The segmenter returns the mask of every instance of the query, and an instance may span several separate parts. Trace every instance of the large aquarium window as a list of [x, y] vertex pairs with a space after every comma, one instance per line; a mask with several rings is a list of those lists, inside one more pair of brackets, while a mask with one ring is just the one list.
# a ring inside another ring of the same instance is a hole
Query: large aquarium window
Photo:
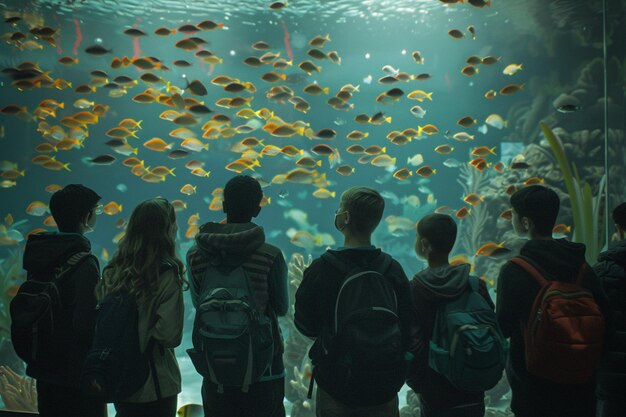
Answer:
[[[21, 264], [28, 235], [56, 229], [48, 205], [52, 193], [70, 183], [81, 183], [99, 192], [104, 208], [89, 239], [102, 267], [112, 258], [134, 206], [146, 199], [162, 195], [175, 205], [178, 227], [177, 246], [183, 260], [202, 223], [223, 221], [222, 198], [224, 183], [239, 173], [257, 177], [265, 196], [257, 221], [264, 229], [267, 241], [281, 248], [288, 263], [295, 254], [315, 257], [344, 243], [332, 220], [342, 192], [356, 184], [375, 187], [387, 202], [383, 219], [373, 235], [373, 243], [397, 258], [409, 278], [427, 266], [414, 252], [416, 222], [428, 213], [449, 213], [459, 226], [451, 261], [470, 263], [495, 298], [499, 269], [525, 242], [514, 234], [510, 220], [509, 195], [523, 187], [537, 183], [553, 188], [561, 198], [561, 209], [554, 235], [587, 244], [587, 262], [595, 264], [598, 253], [616, 238], [609, 212], [626, 198], [626, 142], [625, 131], [626, 39], [623, 35], [626, 1], [574, 0], [545, 1], [341, 0], [239, 1], [107, 0], [0, 0], [0, 278], [0, 409], [36, 412], [36, 391], [11, 343], [9, 305], [26, 276]], [[285, 342], [286, 410], [293, 417], [314, 416], [315, 403], [307, 398], [311, 366], [307, 354], [311, 341], [294, 329], [293, 306], [280, 322]], [[201, 380], [188, 357], [195, 311], [186, 291], [184, 338], [176, 352], [183, 383], [178, 406], [201, 403]], [[509, 416], [510, 389], [505, 378], [486, 395], [487, 416]], [[406, 385], [400, 393], [401, 416], [419, 416], [419, 401]], [[485, 256], [484, 244], [502, 245], [512, 250], [504, 256]], [[300, 281], [290, 281], [291, 302]]]

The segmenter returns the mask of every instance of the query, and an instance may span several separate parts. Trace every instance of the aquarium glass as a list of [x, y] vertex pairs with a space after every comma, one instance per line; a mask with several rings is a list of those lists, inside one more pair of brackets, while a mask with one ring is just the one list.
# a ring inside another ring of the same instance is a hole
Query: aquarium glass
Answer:
[[[485, 280], [494, 299], [499, 269], [523, 244], [506, 218], [510, 192], [535, 183], [555, 188], [562, 200], [556, 235], [588, 244], [589, 263], [612, 239], [614, 228], [606, 213], [626, 198], [626, 139], [624, 135], [626, 61], [624, 1], [572, 0], [545, 1], [329, 0], [252, 1], [98, 0], [0, 0], [0, 70], [0, 364], [16, 372], [2, 382], [3, 407], [27, 411], [36, 409], [23, 363], [15, 356], [10, 339], [9, 303], [26, 276], [20, 262], [29, 233], [56, 230], [47, 206], [53, 191], [70, 183], [81, 183], [99, 192], [106, 209], [88, 237], [103, 267], [112, 255], [135, 205], [157, 195], [177, 203], [178, 251], [183, 260], [201, 224], [222, 221], [221, 187], [239, 172], [259, 179], [266, 197], [256, 222], [264, 227], [267, 241], [281, 248], [288, 262], [294, 253], [319, 257], [327, 247], [339, 248], [344, 241], [332, 222], [343, 191], [359, 184], [379, 189], [386, 203], [383, 219], [373, 235], [373, 243], [394, 256], [410, 278], [427, 265], [414, 255], [415, 223], [432, 212], [451, 214], [460, 228], [452, 260], [471, 263], [475, 275]], [[285, 406], [290, 416], [314, 416], [314, 403], [306, 399], [310, 366], [307, 355], [311, 341], [296, 332], [292, 309], [281, 321], [285, 343], [286, 389]], [[201, 403], [201, 381], [187, 356], [195, 312], [186, 291], [184, 338], [176, 353], [184, 380], [178, 404]], [[540, 127], [542, 121], [559, 140], [576, 189], [590, 191], [569, 195], [564, 172]], [[505, 379], [488, 395], [488, 409], [508, 415], [509, 389]], [[415, 397], [406, 386], [399, 395], [406, 416], [419, 416]], [[479, 248], [490, 241], [513, 249], [501, 257], [476, 255]], [[291, 300], [299, 283], [290, 283]]]

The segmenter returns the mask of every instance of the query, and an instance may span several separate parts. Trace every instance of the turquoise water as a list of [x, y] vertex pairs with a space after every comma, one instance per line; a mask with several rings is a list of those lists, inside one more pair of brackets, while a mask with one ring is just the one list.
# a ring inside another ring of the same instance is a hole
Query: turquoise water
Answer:
[[[0, 116], [0, 144], [3, 175], [0, 191], [3, 245], [0, 252], [6, 270], [12, 250], [20, 254], [25, 234], [38, 228], [53, 230], [45, 208], [51, 195], [45, 187], [80, 182], [102, 194], [104, 204], [122, 205], [121, 212], [99, 216], [96, 231], [88, 236], [103, 264], [114, 250], [118, 226], [140, 200], [160, 195], [187, 207], [177, 212], [181, 257], [192, 243], [194, 224], [222, 220], [218, 190], [236, 173], [224, 167], [242, 157], [239, 143], [250, 136], [263, 143], [249, 148], [242, 172], [259, 178], [269, 200], [256, 221], [264, 226], [268, 241], [281, 247], [287, 259], [295, 252], [319, 256], [326, 247], [342, 244], [332, 222], [341, 192], [354, 185], [369, 185], [381, 190], [387, 204], [383, 221], [374, 235], [374, 242], [402, 262], [409, 277], [425, 265], [413, 255], [414, 222], [435, 210], [457, 216], [460, 237], [452, 255], [468, 259], [493, 290], [501, 260], [475, 256], [478, 247], [491, 241], [519, 245], [500, 213], [508, 208], [506, 188], [534, 178], [566, 193], [561, 174], [539, 129], [540, 120], [566, 131], [561, 136], [570, 155], [597, 195], [606, 166], [623, 164], [623, 83], [624, 44], [617, 31], [621, 8], [616, 1], [607, 18], [609, 58], [616, 58], [616, 70], [607, 74], [603, 52], [602, 2], [502, 2], [479, 8], [466, 3], [446, 4], [440, 1], [293, 1], [281, 10], [270, 9], [270, 2], [197, 1], [95, 2], [2, 1], [4, 18], [20, 17], [14, 24], [1, 23], [0, 64], [5, 70], [30, 61], [61, 87], [65, 80], [73, 86], [62, 89], [16, 84], [7, 71], [0, 78], [0, 107], [15, 105], [26, 110]], [[139, 77], [149, 72], [157, 77], [153, 95], [193, 97], [213, 111], [209, 114], [191, 113], [198, 124], [185, 127], [159, 117], [165, 110], [187, 111], [156, 102], [144, 105], [132, 99], [151, 87]], [[89, 135], [72, 149], [47, 151], [72, 132], [61, 120], [92, 109], [97, 104], [108, 106], [108, 111], [83, 130]], [[193, 310], [189, 303], [184, 342], [179, 351], [184, 384], [179, 403], [200, 402], [199, 380], [183, 351], [189, 347]], [[107, 133], [127, 117], [142, 124], [125, 143], [138, 154], [123, 155], [107, 144]], [[221, 25], [214, 30], [156, 36], [156, 28], [178, 29], [185, 24], [196, 24], [209, 19]], [[321, 162], [305, 175], [308, 183], [284, 181], [284, 175], [299, 167], [295, 162], [307, 156]], [[254, 84], [257, 92], [230, 93], [212, 82], [219, 75]], [[244, 64], [245, 58], [262, 56], [268, 51], [289, 62], [284, 70], [268, 64], [256, 67]], [[358, 161], [363, 155], [346, 151], [352, 145], [385, 147], [383, 159]], [[143, 70], [132, 64], [113, 70], [111, 60], [125, 56], [170, 68]], [[170, 132], [182, 126], [206, 149], [188, 150]], [[276, 137], [267, 124], [312, 129], [290, 137]], [[605, 128], [615, 129], [617, 151], [605, 160]], [[68, 168], [53, 170], [31, 162], [37, 156], [53, 157]], [[329, 40], [318, 49], [326, 58], [311, 58], [309, 40], [329, 34]], [[348, 84], [359, 87], [346, 102], [335, 97], [336, 108], [326, 103]], [[93, 93], [76, 93], [76, 86], [95, 83], [91, 71], [105, 71]], [[207, 42], [188, 51], [175, 46], [177, 42], [194, 35]], [[215, 104], [218, 100], [239, 96], [251, 104], [228, 109]], [[478, 157], [470, 153], [481, 146], [489, 148], [481, 171], [468, 163]], [[131, 156], [144, 161], [143, 179], [122, 163]], [[381, 111], [391, 122], [358, 124], [356, 115], [372, 116]], [[144, 143], [157, 137], [172, 145], [164, 153], [147, 148]], [[47, 98], [64, 104], [53, 116], [37, 106]], [[197, 97], [184, 87], [193, 79], [205, 85], [208, 94]], [[184, 165], [193, 159], [201, 162], [208, 176], [196, 176]], [[310, 150], [321, 143], [333, 147], [333, 157], [319, 156]], [[160, 166], [174, 172], [152, 182], [146, 174]], [[288, 87], [285, 101], [267, 98], [276, 86]], [[623, 198], [621, 183], [608, 181], [611, 199]], [[378, 80], [399, 73], [413, 79], [383, 85]], [[217, 113], [230, 117], [230, 123], [203, 127]], [[131, 78], [127, 87], [101, 86], [119, 76]], [[28, 30], [48, 26], [54, 33], [47, 41]], [[577, 99], [574, 111], [562, 108], [561, 93]], [[295, 146], [296, 156], [272, 155], [276, 147]], [[308, 59], [321, 69], [309, 75], [297, 66]], [[4, 273], [6, 288], [20, 283], [23, 275]], [[566, 204], [558, 223], [575, 227]], [[303, 88], [315, 83], [329, 92], [311, 96]], [[336, 131], [331, 139], [308, 137], [324, 128]], [[95, 44], [112, 51], [100, 56], [84, 52]], [[510, 164], [523, 158], [532, 166], [526, 170], [510, 169]], [[111, 165], [93, 164], [94, 158], [105, 155], [116, 157]], [[185, 149], [190, 155], [179, 159], [167, 157], [170, 150]], [[194, 55], [201, 49], [212, 52], [213, 64]], [[261, 77], [272, 70], [280, 76], [277, 83], [266, 82]], [[392, 141], [388, 135], [405, 131], [414, 138]], [[354, 129], [368, 134], [361, 141], [346, 138]], [[308, 102], [306, 113], [295, 108], [295, 96]], [[397, 101], [384, 93], [396, 87], [404, 93]], [[610, 87], [611, 106], [603, 102], [605, 79]], [[471, 193], [483, 198], [474, 206], [463, 200]], [[510, 95], [500, 90], [513, 83], [522, 89]], [[446, 156], [434, 150], [443, 144], [455, 148]], [[343, 164], [355, 169], [348, 177], [336, 171]], [[255, 50], [251, 46], [260, 40], [270, 45], [268, 50]], [[134, 27], [147, 35], [132, 37], [123, 31]], [[74, 105], [79, 98], [94, 103], [83, 110]], [[247, 119], [236, 115], [241, 109], [259, 112]], [[428, 125], [436, 127], [437, 133], [414, 135]], [[300, 344], [294, 361], [298, 366], [306, 351]], [[43, 203], [40, 211], [26, 210], [33, 201]], [[67, 66], [58, 61], [65, 56], [79, 61]], [[459, 141], [453, 135], [464, 132], [474, 139]], [[421, 102], [410, 98], [421, 93], [433, 95]], [[190, 196], [180, 191], [188, 184], [196, 189]], [[468, 58], [478, 72], [468, 77]], [[462, 126], [457, 122], [468, 115], [472, 126]], [[216, 138], [201, 137], [213, 126]], [[175, 66], [175, 60], [188, 60], [189, 67]], [[341, 64], [327, 58], [335, 50]], [[464, 207], [471, 210], [467, 218], [457, 212]], [[456, 29], [463, 35], [459, 40], [448, 33]], [[279, 118], [268, 120], [264, 108]], [[302, 402], [302, 397], [294, 393], [289, 399]], [[497, 93], [492, 99], [484, 96], [492, 89]], [[3, 293], [2, 305], [6, 306], [10, 297]], [[288, 318], [282, 325], [289, 334]], [[422, 63], [413, 58], [418, 50]]]

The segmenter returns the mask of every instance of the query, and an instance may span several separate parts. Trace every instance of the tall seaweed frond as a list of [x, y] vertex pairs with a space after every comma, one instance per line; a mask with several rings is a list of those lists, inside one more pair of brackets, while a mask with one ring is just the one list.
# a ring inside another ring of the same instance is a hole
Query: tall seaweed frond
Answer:
[[540, 127], [554, 154], [561, 171], [572, 206], [574, 226], [573, 241], [586, 244], [586, 261], [592, 264], [596, 262], [597, 258], [603, 247], [605, 238], [604, 234], [605, 228], [599, 228], [600, 214], [600, 204], [602, 200], [604, 187], [606, 180], [606, 174], [602, 178], [598, 190], [598, 196], [593, 196], [590, 184], [580, 179], [576, 165], [568, 161], [563, 144], [559, 138], [543, 121]]
[[[461, 223], [459, 227], [460, 245], [465, 253], [471, 258], [476, 252], [482, 243], [481, 235], [483, 234], [485, 225], [488, 219], [488, 212], [485, 202], [472, 207], [470, 213]], [[481, 171], [472, 167], [468, 164], [465, 164], [460, 167], [460, 178], [456, 181], [461, 185], [464, 195], [468, 195], [472, 193], [480, 194], [483, 189], [488, 185], [489, 179], [488, 175], [486, 171]]]

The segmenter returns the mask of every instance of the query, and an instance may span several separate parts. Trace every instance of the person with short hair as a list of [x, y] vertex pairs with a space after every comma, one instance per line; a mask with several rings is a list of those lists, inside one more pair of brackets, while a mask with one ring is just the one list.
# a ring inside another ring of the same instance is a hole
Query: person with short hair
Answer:
[[[417, 322], [422, 330], [423, 344], [429, 344], [432, 338], [438, 309], [446, 303], [458, 298], [470, 289], [470, 279], [477, 280], [479, 292], [491, 309], [496, 309], [484, 281], [470, 275], [471, 268], [469, 264], [450, 265], [448, 258], [456, 241], [457, 227], [453, 217], [442, 214], [430, 214], [419, 220], [416, 229], [415, 253], [428, 261], [428, 268], [416, 274], [412, 280], [411, 284]], [[430, 367], [428, 361], [428, 349], [423, 349], [412, 365], [407, 382], [410, 387], [418, 394], [421, 404], [421, 417], [436, 417], [440, 416], [453, 417], [482, 417], [485, 411], [484, 392], [466, 392], [454, 387], [447, 378]]]
[[283, 341], [277, 317], [286, 315], [289, 307], [286, 263], [280, 249], [266, 242], [264, 228], [251, 221], [261, 213], [262, 189], [255, 177], [239, 175], [230, 179], [224, 188], [223, 201], [223, 210], [227, 217], [225, 223], [209, 222], [201, 226], [194, 245], [188, 252], [187, 257], [192, 302], [197, 310], [208, 290], [203, 288], [203, 277], [210, 265], [232, 270], [242, 266], [252, 291], [257, 310], [271, 319], [274, 351], [270, 365], [259, 381], [251, 384], [245, 393], [239, 386], [220, 386], [207, 377], [203, 378], [202, 395], [205, 415], [215, 417], [285, 417], [284, 403], [285, 374], [282, 356], [284, 350]]
[[[531, 313], [531, 309], [540, 287], [530, 274], [515, 262], [507, 261], [501, 269], [497, 286], [496, 312], [500, 326], [505, 337], [510, 337], [510, 354], [506, 372], [512, 391], [511, 409], [517, 417], [549, 416], [554, 417], [593, 417], [596, 410], [594, 390], [596, 385], [594, 380], [578, 384], [560, 384], [534, 375], [528, 372], [525, 353], [524, 329]], [[520, 250], [520, 254], [546, 273], [545, 279], [574, 280], [585, 265], [585, 244], [572, 242], [562, 239], [553, 239], [552, 232], [559, 212], [560, 202], [558, 195], [547, 187], [536, 185], [520, 189], [509, 198], [512, 209], [512, 225], [518, 235], [529, 239]], [[581, 284], [591, 292], [607, 323], [611, 320], [611, 311], [600, 281], [591, 268], [587, 268]]]
[[[63, 306], [63, 317], [55, 319], [56, 335], [62, 335], [62, 341], [55, 340], [65, 347], [55, 360], [48, 364], [35, 363], [27, 364], [26, 373], [37, 380], [38, 405], [39, 413], [42, 417], [100, 417], [106, 415], [106, 405], [82, 393], [78, 387], [82, 365], [91, 346], [95, 330], [97, 302], [94, 289], [100, 280], [99, 264], [95, 256], [83, 256], [70, 275], [64, 278], [64, 283], [59, 285], [59, 291], [63, 300], [68, 300]], [[94, 229], [99, 208], [98, 203], [101, 198], [96, 192], [80, 184], [69, 184], [52, 195], [49, 205], [50, 211], [57, 225], [59, 232], [49, 232], [29, 235], [24, 254], [23, 266], [27, 273], [27, 280], [36, 279], [40, 276], [54, 274], [54, 270], [64, 265], [73, 257], [79, 254], [91, 254], [91, 243], [84, 235]]]
[[175, 211], [171, 203], [163, 198], [152, 198], [144, 201], [137, 205], [130, 216], [125, 234], [120, 241], [118, 248], [103, 271], [103, 279], [97, 290], [100, 301], [107, 295], [127, 291], [136, 302], [139, 314], [138, 319], [139, 349], [142, 353], [150, 356], [154, 365], [155, 374], [151, 372], [143, 385], [129, 397], [115, 403], [116, 417], [175, 417], [177, 409], [177, 398], [181, 390], [181, 375], [174, 349], [182, 342], [184, 315], [183, 288], [184, 265], [176, 253], [176, 235], [178, 230]]
[[598, 256], [598, 263], [592, 267], [602, 282], [604, 290], [607, 294], [611, 306], [614, 311], [615, 319], [612, 337], [607, 341], [607, 351], [597, 376], [598, 417], [616, 417], [626, 415], [626, 399], [623, 394], [626, 386], [626, 201], [615, 208], [612, 215], [619, 241], [612, 247]]
[[[380, 416], [391, 417], [399, 415], [397, 390], [390, 390], [387, 377], [391, 376], [395, 382], [396, 375], [388, 375], [381, 370], [380, 378], [367, 386], [356, 383], [351, 386], [343, 386], [345, 359], [349, 353], [333, 346], [337, 341], [331, 336], [336, 313], [336, 304], [342, 288], [346, 288], [346, 281], [352, 278], [345, 273], [349, 270], [373, 270], [382, 274], [397, 301], [395, 307], [401, 333], [401, 344], [395, 348], [403, 352], [411, 351], [412, 305], [408, 280], [400, 264], [388, 255], [372, 245], [371, 236], [381, 220], [385, 206], [384, 200], [376, 190], [366, 187], [353, 187], [343, 193], [334, 220], [335, 227], [344, 237], [344, 246], [334, 250], [329, 249], [322, 257], [313, 261], [304, 272], [302, 281], [295, 296], [295, 325], [302, 334], [315, 340], [309, 354], [314, 365], [313, 378], [318, 385], [316, 397], [316, 416], [321, 417], [376, 417]], [[382, 362], [387, 358], [375, 357], [369, 365], [373, 368], [375, 362]], [[406, 369], [402, 368], [400, 386], [404, 384]], [[376, 294], [363, 294], [363, 298], [376, 297]], [[371, 369], [359, 369], [366, 372]]]

